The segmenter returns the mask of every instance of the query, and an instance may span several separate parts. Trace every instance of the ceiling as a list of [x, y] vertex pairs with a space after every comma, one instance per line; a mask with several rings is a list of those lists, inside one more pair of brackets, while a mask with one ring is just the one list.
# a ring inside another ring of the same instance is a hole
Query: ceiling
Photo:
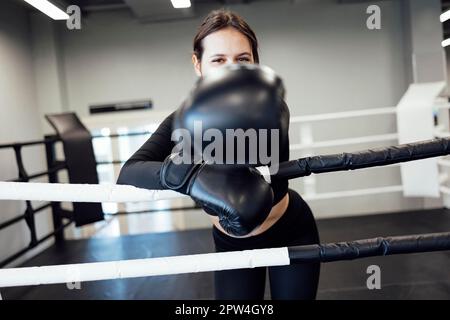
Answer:
[[83, 12], [87, 13], [95, 11], [99, 11], [123, 9], [130, 10], [136, 18], [142, 21], [173, 20], [193, 16], [195, 8], [204, 5], [222, 5], [244, 3], [249, 3], [259, 1], [277, 1], [275, 0], [191, 0], [192, 4], [192, 8], [178, 10], [174, 10], [170, 1], [171, 0], [71, 0], [69, 3], [77, 5], [81, 8]]
[[[246, 4], [264, 1], [287, 1], [295, 3], [318, 2], [322, 0], [191, 0], [192, 4], [192, 8], [174, 10], [171, 4], [170, 0], [49, 0], [62, 8], [71, 4], [79, 6], [84, 14], [97, 11], [120, 10], [130, 10], [136, 18], [143, 22], [148, 21], [155, 21], [174, 20], [186, 18], [195, 16], [195, 11], [197, 11], [203, 7], [218, 5], [241, 4]], [[344, 4], [362, 2], [371, 2], [371, 0], [333, 0], [340, 4]], [[446, 7], [450, 8], [450, 0], [442, 0], [442, 8]], [[27, 6], [29, 10], [34, 10], [34, 8]]]
[[[305, 3], [310, 2], [331, 1], [329, 0], [191, 0], [192, 7], [187, 9], [174, 9], [170, 0], [49, 0], [54, 4], [63, 9], [70, 5], [76, 5], [80, 7], [84, 15], [88, 15], [93, 12], [116, 10], [129, 10], [140, 22], [148, 22], [174, 20], [193, 17], [200, 12], [216, 7], [234, 4], [249, 4], [257, 2], [276, 2], [281, 1], [295, 3]], [[22, 1], [16, 0], [5, 0], [8, 1], [17, 1], [23, 5], [27, 10], [34, 11], [38, 10]], [[352, 1], [365, 2], [370, 0], [332, 0], [338, 3], [344, 3], [348, 1]]]
[[[79, 6], [85, 10], [108, 9], [108, 7], [116, 7], [121, 6], [130, 8], [133, 11], [138, 11], [139, 8], [143, 9], [147, 8], [153, 12], [157, 12], [161, 10], [165, 12], [169, 8], [173, 10], [170, 0], [71, 0], [70, 3], [75, 4]], [[225, 4], [248, 3], [262, 0], [190, 0], [193, 6], [200, 4], [208, 3], [213, 4]]]

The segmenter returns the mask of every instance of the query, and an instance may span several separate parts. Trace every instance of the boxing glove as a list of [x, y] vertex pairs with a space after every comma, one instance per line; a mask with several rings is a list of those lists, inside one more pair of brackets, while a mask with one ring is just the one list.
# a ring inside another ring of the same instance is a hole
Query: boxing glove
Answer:
[[208, 163], [225, 164], [243, 164], [257, 166], [278, 164], [280, 157], [280, 150], [284, 150], [288, 145], [289, 111], [284, 99], [284, 87], [281, 79], [269, 68], [256, 65], [247, 65], [239, 64], [220, 68], [215, 72], [199, 79], [188, 97], [176, 111], [173, 122], [174, 138], [185, 144], [184, 155], [188, 150], [192, 155], [192, 159], [202, 159]]
[[273, 205], [273, 190], [257, 170], [251, 167], [241, 166], [236, 167], [223, 165], [209, 164], [203, 162], [191, 164], [184, 164], [179, 161], [179, 154], [172, 154], [166, 158], [161, 167], [160, 174], [161, 184], [166, 188], [188, 195], [205, 210], [208, 214], [218, 216], [220, 224], [227, 233], [237, 236], [247, 235], [260, 225], [267, 217]]

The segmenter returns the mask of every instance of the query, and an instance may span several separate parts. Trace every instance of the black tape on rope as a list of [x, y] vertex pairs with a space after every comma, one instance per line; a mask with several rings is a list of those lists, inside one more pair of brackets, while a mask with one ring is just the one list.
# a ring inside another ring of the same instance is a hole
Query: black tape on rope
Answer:
[[286, 162], [280, 163], [278, 172], [273, 175], [273, 179], [291, 179], [311, 175], [312, 173], [316, 174], [328, 172], [352, 170], [392, 164], [429, 158], [446, 155], [450, 154], [450, 138], [435, 139], [407, 144], [367, 150], [351, 153], [345, 153], [326, 155], [321, 155], [303, 158]]
[[450, 250], [450, 232], [440, 233], [423, 234], [404, 236], [382, 237], [345, 242], [301, 246], [288, 248], [291, 264], [310, 262], [328, 262], [344, 260], [350, 260], [375, 256], [383, 256], [396, 254], [417, 253], [437, 251]]

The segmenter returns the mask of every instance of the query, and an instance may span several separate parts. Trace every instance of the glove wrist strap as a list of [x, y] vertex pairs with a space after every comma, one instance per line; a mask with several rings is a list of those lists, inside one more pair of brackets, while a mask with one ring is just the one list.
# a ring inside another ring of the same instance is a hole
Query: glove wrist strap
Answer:
[[182, 163], [178, 164], [173, 161], [180, 155], [178, 154], [172, 154], [165, 159], [162, 166], [160, 173], [160, 178], [162, 186], [168, 189], [175, 190], [186, 194], [187, 188], [187, 183], [191, 177], [201, 164], [188, 164]]

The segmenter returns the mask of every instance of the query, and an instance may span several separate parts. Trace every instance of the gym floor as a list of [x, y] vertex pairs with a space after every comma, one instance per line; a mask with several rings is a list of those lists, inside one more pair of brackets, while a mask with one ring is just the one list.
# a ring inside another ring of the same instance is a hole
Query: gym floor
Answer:
[[[450, 299], [450, 251], [368, 258], [351, 261], [335, 262], [322, 264], [318, 295], [319, 299]], [[52, 246], [21, 266], [51, 265], [168, 256], [214, 252], [211, 229], [196, 229], [186, 231], [155, 233], [75, 240], [68, 240], [59, 246]], [[213, 272], [201, 273], [81, 283], [81, 290], [69, 290], [64, 284], [9, 288], [2, 289], [3, 299], [214, 299]], [[442, 232], [450, 230], [450, 209], [420, 211], [318, 220], [318, 224], [322, 243], [353, 240], [383, 236], [405, 235], [419, 233]], [[366, 286], [368, 275], [366, 271], [369, 265], [378, 265], [381, 270], [381, 289], [368, 290]], [[269, 286], [266, 286], [266, 299], [270, 298]]]

